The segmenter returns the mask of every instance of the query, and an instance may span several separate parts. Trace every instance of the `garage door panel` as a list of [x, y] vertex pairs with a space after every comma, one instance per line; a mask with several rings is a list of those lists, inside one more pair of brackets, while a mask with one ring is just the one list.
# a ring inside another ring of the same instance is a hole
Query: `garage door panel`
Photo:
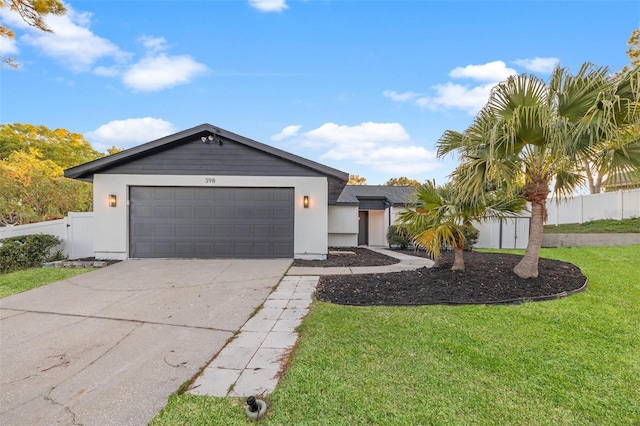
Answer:
[[210, 207], [205, 207], [199, 206], [194, 208], [194, 217], [197, 219], [207, 219], [211, 218], [212, 208]]
[[194, 227], [195, 232], [195, 236], [202, 238], [209, 237], [213, 236], [212, 231], [212, 226], [209, 224], [195, 224]]
[[253, 219], [253, 209], [255, 209], [251, 206], [238, 206], [240, 207], [235, 207], [234, 211], [235, 219], [238, 220], [249, 220]]
[[228, 257], [250, 258], [293, 257], [294, 221], [294, 190], [290, 188], [211, 188], [165, 187], [160, 188], [130, 187], [130, 256], [135, 257], [195, 257], [199, 258]]
[[273, 210], [273, 219], [286, 222], [292, 219], [292, 213], [289, 209], [282, 207], [274, 207]]
[[234, 217], [233, 212], [233, 208], [229, 206], [215, 206], [214, 209], [214, 214], [216, 218], [216, 219], [220, 220], [231, 219]]
[[173, 199], [173, 190], [172, 192], [170, 188], [154, 188], [153, 199], [156, 201], [169, 201]]
[[171, 237], [173, 234], [173, 226], [169, 224], [156, 224], [154, 228], [154, 231], [155, 235], [163, 237]]
[[263, 206], [256, 206], [254, 209], [254, 218], [257, 220], [269, 220], [273, 217], [272, 213], [272, 209], [271, 207]]
[[174, 210], [175, 218], [180, 219], [192, 219], [193, 217], [193, 207], [191, 206], [176, 206]]
[[193, 255], [194, 251], [194, 244], [190, 242], [176, 242], [174, 246], [174, 250], [177, 257], [190, 257]]
[[171, 206], [155, 206], [153, 214], [154, 214], [154, 218], [158, 219], [169, 218], [173, 217], [173, 207]]
[[192, 237], [194, 236], [193, 229], [193, 225], [189, 224], [177, 224], [175, 225], [174, 226], [174, 235], [178, 238]]

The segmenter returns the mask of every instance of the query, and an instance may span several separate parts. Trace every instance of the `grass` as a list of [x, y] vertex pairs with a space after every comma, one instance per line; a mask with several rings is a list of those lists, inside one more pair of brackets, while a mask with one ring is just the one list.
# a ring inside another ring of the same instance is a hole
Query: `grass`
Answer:
[[48, 284], [53, 282], [62, 280], [94, 270], [96, 268], [80, 268], [76, 269], [62, 268], [32, 268], [30, 269], [22, 270], [0, 275], [0, 298], [22, 292]]
[[571, 224], [549, 225], [544, 225], [544, 233], [548, 234], [569, 233], [640, 233], [640, 218], [632, 218], [628, 219], [619, 220], [607, 219], [597, 220], [581, 223], [583, 224]]
[[[260, 422], [266, 425], [480, 425], [491, 424], [514, 425], [638, 425], [640, 421], [640, 317], [637, 310], [640, 304], [640, 246], [542, 249], [542, 256], [568, 261], [579, 266], [590, 279], [587, 292], [556, 301], [507, 306], [348, 307], [316, 302], [300, 328], [301, 338], [289, 367], [274, 392], [267, 397], [269, 412]], [[152, 421], [150, 425], [241, 425], [254, 423], [245, 417], [243, 399], [172, 395], [165, 409]]]

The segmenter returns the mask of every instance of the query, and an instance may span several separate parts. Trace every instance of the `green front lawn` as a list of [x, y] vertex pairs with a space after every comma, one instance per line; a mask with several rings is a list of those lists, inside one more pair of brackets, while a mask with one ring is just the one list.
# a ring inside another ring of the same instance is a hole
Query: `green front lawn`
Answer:
[[[274, 425], [412, 425], [416, 424], [433, 425], [638, 425], [640, 416], [640, 245], [619, 247], [592, 247], [543, 249], [542, 256], [568, 261], [578, 265], [589, 279], [588, 291], [561, 300], [509, 306], [348, 307], [316, 302], [301, 328], [301, 338], [290, 365], [274, 393], [268, 396], [269, 412], [260, 423]], [[185, 394], [172, 396], [166, 408], [152, 421], [152, 425], [214, 425], [253, 424], [244, 416], [244, 401], [239, 399], [200, 397]]]
[[0, 298], [25, 291], [48, 284], [53, 282], [62, 280], [94, 270], [96, 268], [69, 269], [68, 268], [33, 268], [22, 270], [0, 275]]

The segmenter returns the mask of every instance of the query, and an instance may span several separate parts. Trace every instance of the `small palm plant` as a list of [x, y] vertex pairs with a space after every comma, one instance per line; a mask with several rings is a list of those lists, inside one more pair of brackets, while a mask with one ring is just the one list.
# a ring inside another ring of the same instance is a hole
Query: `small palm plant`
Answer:
[[454, 252], [454, 262], [451, 270], [464, 271], [465, 267], [463, 254], [466, 240], [465, 234], [474, 227], [472, 223], [509, 215], [518, 215], [524, 210], [525, 204], [521, 198], [505, 196], [494, 190], [485, 197], [463, 198], [461, 189], [452, 182], [438, 187], [435, 182], [428, 182], [417, 188], [413, 205], [404, 209], [399, 215], [400, 222], [406, 226], [416, 245], [426, 250], [431, 257], [437, 260], [441, 255], [441, 247], [446, 246], [452, 247]]

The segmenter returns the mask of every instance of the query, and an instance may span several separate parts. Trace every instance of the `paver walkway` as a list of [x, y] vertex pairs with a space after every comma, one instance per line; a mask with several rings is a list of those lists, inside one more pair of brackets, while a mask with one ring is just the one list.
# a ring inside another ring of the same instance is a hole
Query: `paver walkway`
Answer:
[[254, 317], [245, 323], [238, 334], [205, 369], [190, 388], [189, 393], [197, 395], [242, 397], [266, 395], [274, 390], [284, 364], [298, 337], [296, 330], [308, 312], [320, 275], [358, 274], [395, 272], [433, 266], [432, 260], [395, 252], [387, 249], [368, 247], [369, 249], [401, 260], [400, 263], [388, 266], [323, 268], [319, 267], [291, 267], [274, 292], [270, 294], [263, 306]]

